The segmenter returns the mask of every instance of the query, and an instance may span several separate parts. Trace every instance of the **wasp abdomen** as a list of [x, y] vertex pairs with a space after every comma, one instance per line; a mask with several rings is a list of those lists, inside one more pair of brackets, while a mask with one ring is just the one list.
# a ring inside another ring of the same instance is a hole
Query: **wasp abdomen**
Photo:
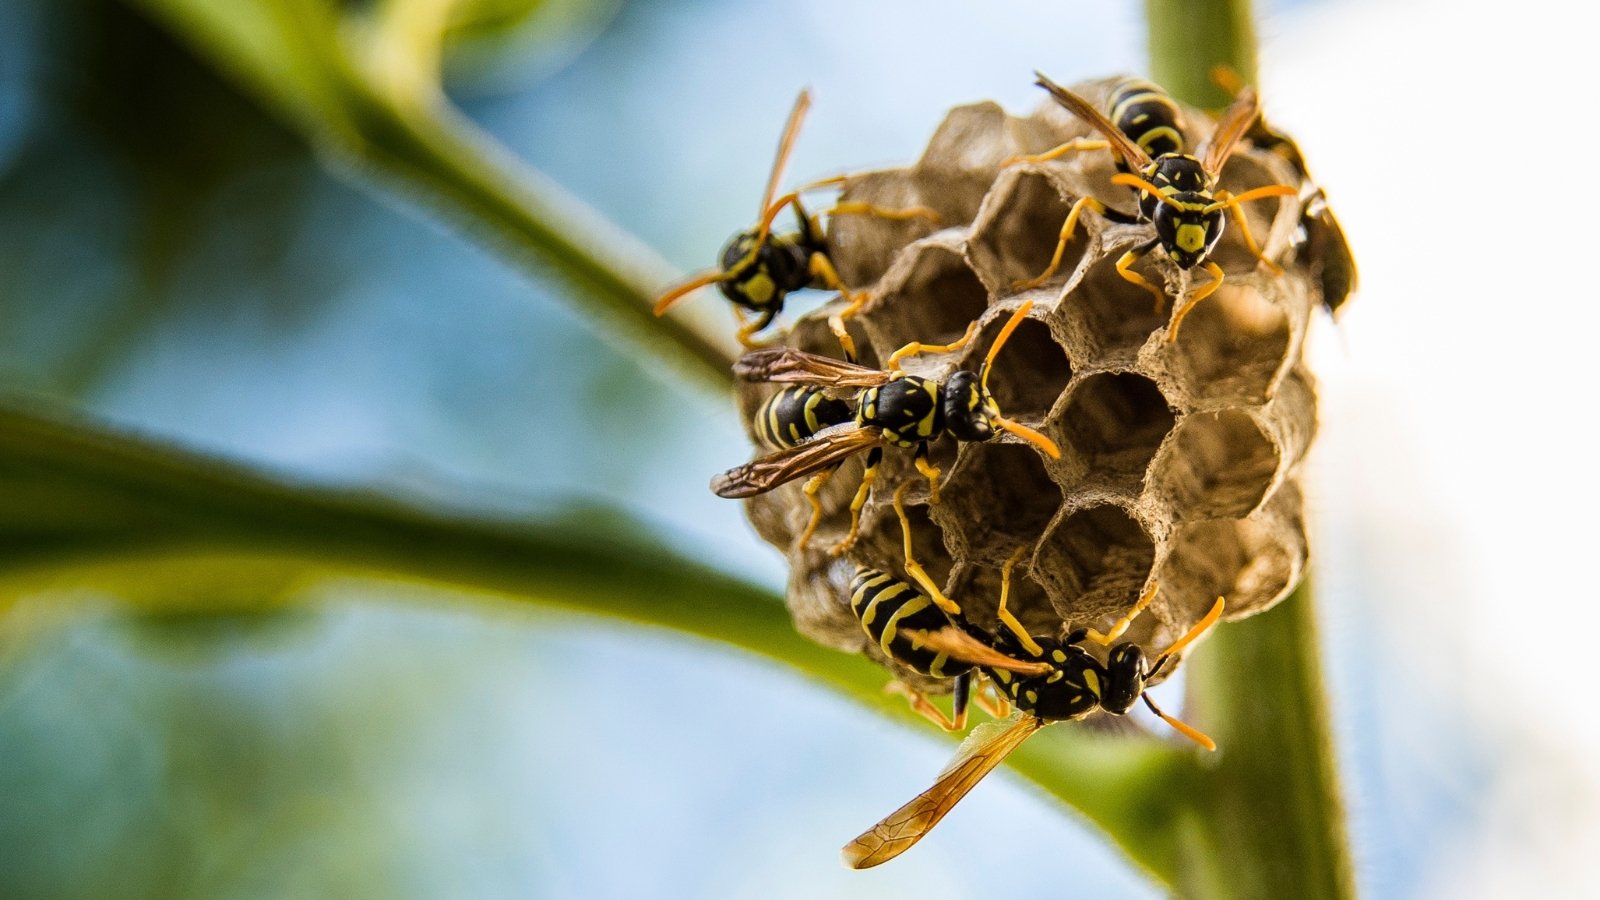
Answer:
[[1110, 120], [1152, 158], [1183, 152], [1185, 140], [1179, 125], [1180, 115], [1177, 105], [1164, 90], [1150, 82], [1140, 79], [1125, 79], [1114, 86], [1109, 96], [1108, 107]]
[[853, 414], [846, 402], [828, 397], [822, 389], [805, 385], [792, 385], [784, 388], [767, 399], [758, 411], [756, 418], [757, 430], [762, 441], [772, 447], [780, 449], [794, 446], [827, 428], [850, 421]]
[[951, 622], [930, 598], [905, 581], [878, 570], [863, 567], [858, 569], [851, 583], [851, 607], [866, 633], [888, 657], [920, 673], [940, 678], [957, 676], [973, 669], [970, 664], [951, 659], [944, 653], [917, 647], [905, 632], [933, 632], [950, 626]]

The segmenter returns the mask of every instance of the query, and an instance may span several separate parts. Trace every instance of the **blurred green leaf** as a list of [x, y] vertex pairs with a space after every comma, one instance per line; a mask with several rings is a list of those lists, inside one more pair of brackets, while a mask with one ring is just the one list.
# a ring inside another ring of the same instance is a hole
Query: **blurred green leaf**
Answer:
[[677, 276], [653, 251], [511, 156], [448, 104], [438, 86], [437, 57], [428, 55], [441, 37], [449, 4], [422, 0], [377, 4], [369, 13], [317, 0], [239, 0], [222, 5], [204, 0], [127, 0], [163, 24], [261, 100], [346, 175], [410, 196], [531, 272], [559, 277], [570, 293], [568, 299], [610, 339], [625, 342], [629, 353], [664, 365], [671, 373], [720, 392], [730, 381], [731, 338], [694, 325], [696, 315], [658, 319], [650, 312], [654, 294]]
[[[284, 586], [338, 573], [413, 580], [677, 631], [732, 645], [774, 659], [904, 722], [921, 722], [900, 699], [884, 694], [885, 671], [863, 657], [828, 650], [797, 634], [781, 601], [768, 592], [672, 553], [616, 513], [580, 507], [531, 525], [487, 519], [462, 511], [429, 510], [374, 492], [340, 490], [278, 479], [152, 442], [88, 421], [11, 405], [0, 410], [0, 538], [0, 616], [22, 598], [52, 587], [100, 590], [155, 615], [228, 615], [272, 610], [298, 594]], [[1169, 810], [1184, 792], [1173, 784], [1185, 754], [1157, 741], [1063, 725], [1033, 739], [1011, 761], [1016, 769], [1111, 832], [1136, 861], [1165, 880], [1175, 872], [1166, 833]]]

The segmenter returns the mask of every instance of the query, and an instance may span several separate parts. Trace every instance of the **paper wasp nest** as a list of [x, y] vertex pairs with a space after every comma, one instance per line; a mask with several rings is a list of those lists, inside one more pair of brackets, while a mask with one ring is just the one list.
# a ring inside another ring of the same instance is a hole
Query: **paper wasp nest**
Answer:
[[[908, 451], [888, 447], [857, 544], [841, 559], [827, 553], [848, 528], [848, 503], [859, 482], [865, 453], [847, 461], [821, 494], [828, 514], [806, 551], [794, 545], [810, 514], [798, 480], [749, 501], [748, 514], [761, 535], [790, 556], [789, 604], [799, 630], [821, 643], [878, 657], [849, 609], [848, 581], [859, 563], [904, 577], [901, 530], [890, 503], [895, 488], [909, 478], [908, 506], [918, 558], [979, 626], [994, 628], [1001, 566], [1021, 545], [1029, 548], [1014, 575], [1010, 606], [1036, 635], [1110, 623], [1155, 579], [1161, 595], [1126, 634], [1148, 650], [1159, 650], [1195, 624], [1219, 595], [1227, 597], [1227, 620], [1254, 615], [1282, 599], [1299, 582], [1307, 555], [1298, 470], [1315, 429], [1315, 387], [1301, 360], [1302, 343], [1320, 295], [1298, 231], [1302, 208], [1295, 196], [1246, 203], [1253, 233], [1284, 274], [1257, 267], [1232, 221], [1212, 257], [1228, 273], [1223, 288], [1193, 309], [1174, 344], [1164, 342], [1173, 298], [1187, 293], [1191, 281], [1158, 249], [1135, 268], [1167, 287], [1168, 303], [1157, 313], [1150, 297], [1112, 268], [1123, 252], [1153, 236], [1149, 225], [1115, 225], [1085, 213], [1057, 277], [1039, 289], [1014, 294], [1011, 285], [1044, 270], [1073, 201], [1089, 193], [1126, 212], [1135, 207], [1132, 191], [1109, 182], [1115, 170], [1109, 151], [1076, 152], [1053, 162], [999, 168], [1012, 155], [1040, 152], [1074, 136], [1095, 137], [1087, 126], [1048, 100], [1036, 113], [1019, 119], [988, 103], [953, 109], [915, 166], [860, 175], [849, 182], [844, 198], [897, 208], [921, 203], [940, 211], [945, 227], [855, 215], [835, 218], [829, 236], [832, 258], [848, 285], [869, 289], [874, 299], [849, 323], [865, 365], [878, 365], [907, 342], [948, 343], [978, 319], [980, 335], [960, 353], [917, 356], [905, 365], [911, 373], [942, 379], [961, 366], [976, 371], [1004, 320], [1027, 297], [1036, 306], [998, 356], [989, 383], [1004, 413], [1052, 436], [1063, 452], [1055, 461], [1009, 434], [985, 444], [959, 444], [947, 436], [934, 445], [932, 459], [944, 472], [939, 504], [932, 504]], [[1220, 186], [1236, 193], [1266, 184], [1301, 184], [1285, 160], [1244, 143], [1228, 161]], [[831, 307], [798, 321], [784, 342], [826, 356], [841, 354], [822, 317]], [[750, 383], [738, 397], [747, 422], [774, 385]], [[1211, 132], [1210, 119], [1185, 108], [1190, 150]], [[1076, 86], [1092, 102], [1103, 100], [1108, 81]], [[1194, 285], [1210, 278], [1197, 267]]]

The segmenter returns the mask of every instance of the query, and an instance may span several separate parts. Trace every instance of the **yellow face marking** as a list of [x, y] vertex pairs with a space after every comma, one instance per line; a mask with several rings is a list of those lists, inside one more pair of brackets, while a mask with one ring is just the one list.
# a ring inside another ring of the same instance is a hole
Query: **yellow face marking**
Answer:
[[1097, 698], [1101, 695], [1100, 682], [1097, 673], [1090, 669], [1083, 670], [1083, 678], [1085, 683], [1088, 688]]
[[764, 305], [770, 301], [775, 294], [776, 286], [772, 278], [764, 272], [750, 278], [742, 283], [741, 292], [756, 305]]
[[1203, 226], [1192, 224], [1179, 225], [1176, 231], [1175, 242], [1179, 249], [1195, 254], [1204, 248], [1206, 239], [1206, 230]]

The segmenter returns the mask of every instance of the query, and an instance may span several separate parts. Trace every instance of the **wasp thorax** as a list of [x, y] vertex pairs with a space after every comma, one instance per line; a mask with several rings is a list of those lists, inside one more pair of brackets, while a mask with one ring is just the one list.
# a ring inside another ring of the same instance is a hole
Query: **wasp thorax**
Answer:
[[983, 387], [979, 376], [969, 371], [956, 371], [947, 381], [943, 391], [943, 408], [946, 428], [952, 436], [963, 441], [987, 441], [995, 435], [994, 418], [1001, 414], [992, 396]]
[[857, 413], [858, 421], [864, 426], [883, 429], [885, 440], [897, 446], [910, 447], [937, 436], [944, 427], [945, 422], [938, 383], [918, 376], [902, 375], [881, 386], [864, 391]]
[[[829, 224], [828, 253], [846, 282], [872, 297], [848, 323], [863, 360], [882, 364], [907, 343], [945, 341], [978, 322], [977, 338], [956, 352], [923, 354], [913, 368], [946, 386], [936, 398], [905, 376], [877, 388], [865, 422], [859, 396], [849, 397], [858, 421], [901, 434], [940, 424], [949, 432], [930, 447], [941, 494], [935, 502], [904, 444], [884, 448], [884, 463], [861, 511], [860, 536], [840, 559], [828, 553], [849, 531], [858, 464], [841, 469], [816, 496], [823, 512], [808, 548], [798, 544], [811, 512], [802, 483], [790, 484], [749, 501], [749, 515], [763, 538], [789, 556], [788, 603], [802, 632], [826, 644], [885, 658], [850, 608], [850, 580], [859, 564], [905, 579], [904, 540], [890, 501], [902, 483], [911, 483], [905, 504], [919, 561], [981, 627], [992, 630], [1002, 567], [1020, 548], [1008, 609], [1040, 638], [1081, 626], [1107, 630], [1153, 582], [1161, 590], [1120, 639], [1143, 649], [1146, 664], [1201, 620], [1204, 601], [1226, 594], [1229, 620], [1269, 609], [1299, 581], [1306, 556], [1300, 472], [1315, 424], [1314, 390], [1299, 356], [1317, 309], [1322, 258], [1296, 255], [1290, 243], [1302, 213], [1295, 197], [1251, 207], [1256, 240], [1285, 273], [1278, 277], [1221, 241], [1227, 288], [1205, 300], [1172, 344], [1162, 341], [1186, 282], [1167, 252], [1150, 252], [1136, 268], [1167, 294], [1159, 308], [1114, 270], [1123, 254], [1156, 236], [1147, 224], [1121, 225], [1085, 212], [1058, 278], [1019, 295], [1012, 285], [1041, 271], [1070, 207], [1085, 196], [1126, 211], [1134, 195], [1108, 181], [1118, 170], [1110, 151], [1076, 152], [1044, 164], [1001, 168], [1000, 162], [1088, 134], [1086, 126], [1048, 99], [1046, 111], [1020, 120], [992, 104], [957, 109], [916, 166], [851, 179], [841, 200], [889, 207], [937, 196], [945, 228], [934, 234], [870, 216], [839, 216]], [[1225, 188], [1236, 195], [1263, 185], [1302, 183], [1285, 159], [1245, 142], [1232, 154], [1221, 184], [1206, 185], [1192, 161], [1172, 161], [1169, 190]], [[1034, 305], [990, 365], [989, 381], [1003, 415], [1058, 441], [1059, 460], [1024, 441], [975, 440], [987, 417], [963, 415], [990, 402], [977, 376], [999, 332], [1023, 299]], [[797, 321], [782, 343], [836, 359], [842, 354], [826, 318], [844, 307], [835, 303]], [[1140, 683], [1132, 658], [1101, 671], [1107, 707], [1127, 709]], [[1211, 134], [1206, 113], [1179, 106], [1186, 147], [1201, 148]], [[757, 435], [756, 413], [774, 389], [765, 383], [741, 388], [743, 414]], [[1095, 104], [1104, 103], [1113, 81], [1076, 89]], [[899, 666], [895, 676], [936, 691], [940, 684]], [[1031, 683], [1043, 704], [1070, 684]], [[1136, 174], [1158, 188], [1146, 166]], [[1099, 703], [1086, 683], [1078, 694]]]

